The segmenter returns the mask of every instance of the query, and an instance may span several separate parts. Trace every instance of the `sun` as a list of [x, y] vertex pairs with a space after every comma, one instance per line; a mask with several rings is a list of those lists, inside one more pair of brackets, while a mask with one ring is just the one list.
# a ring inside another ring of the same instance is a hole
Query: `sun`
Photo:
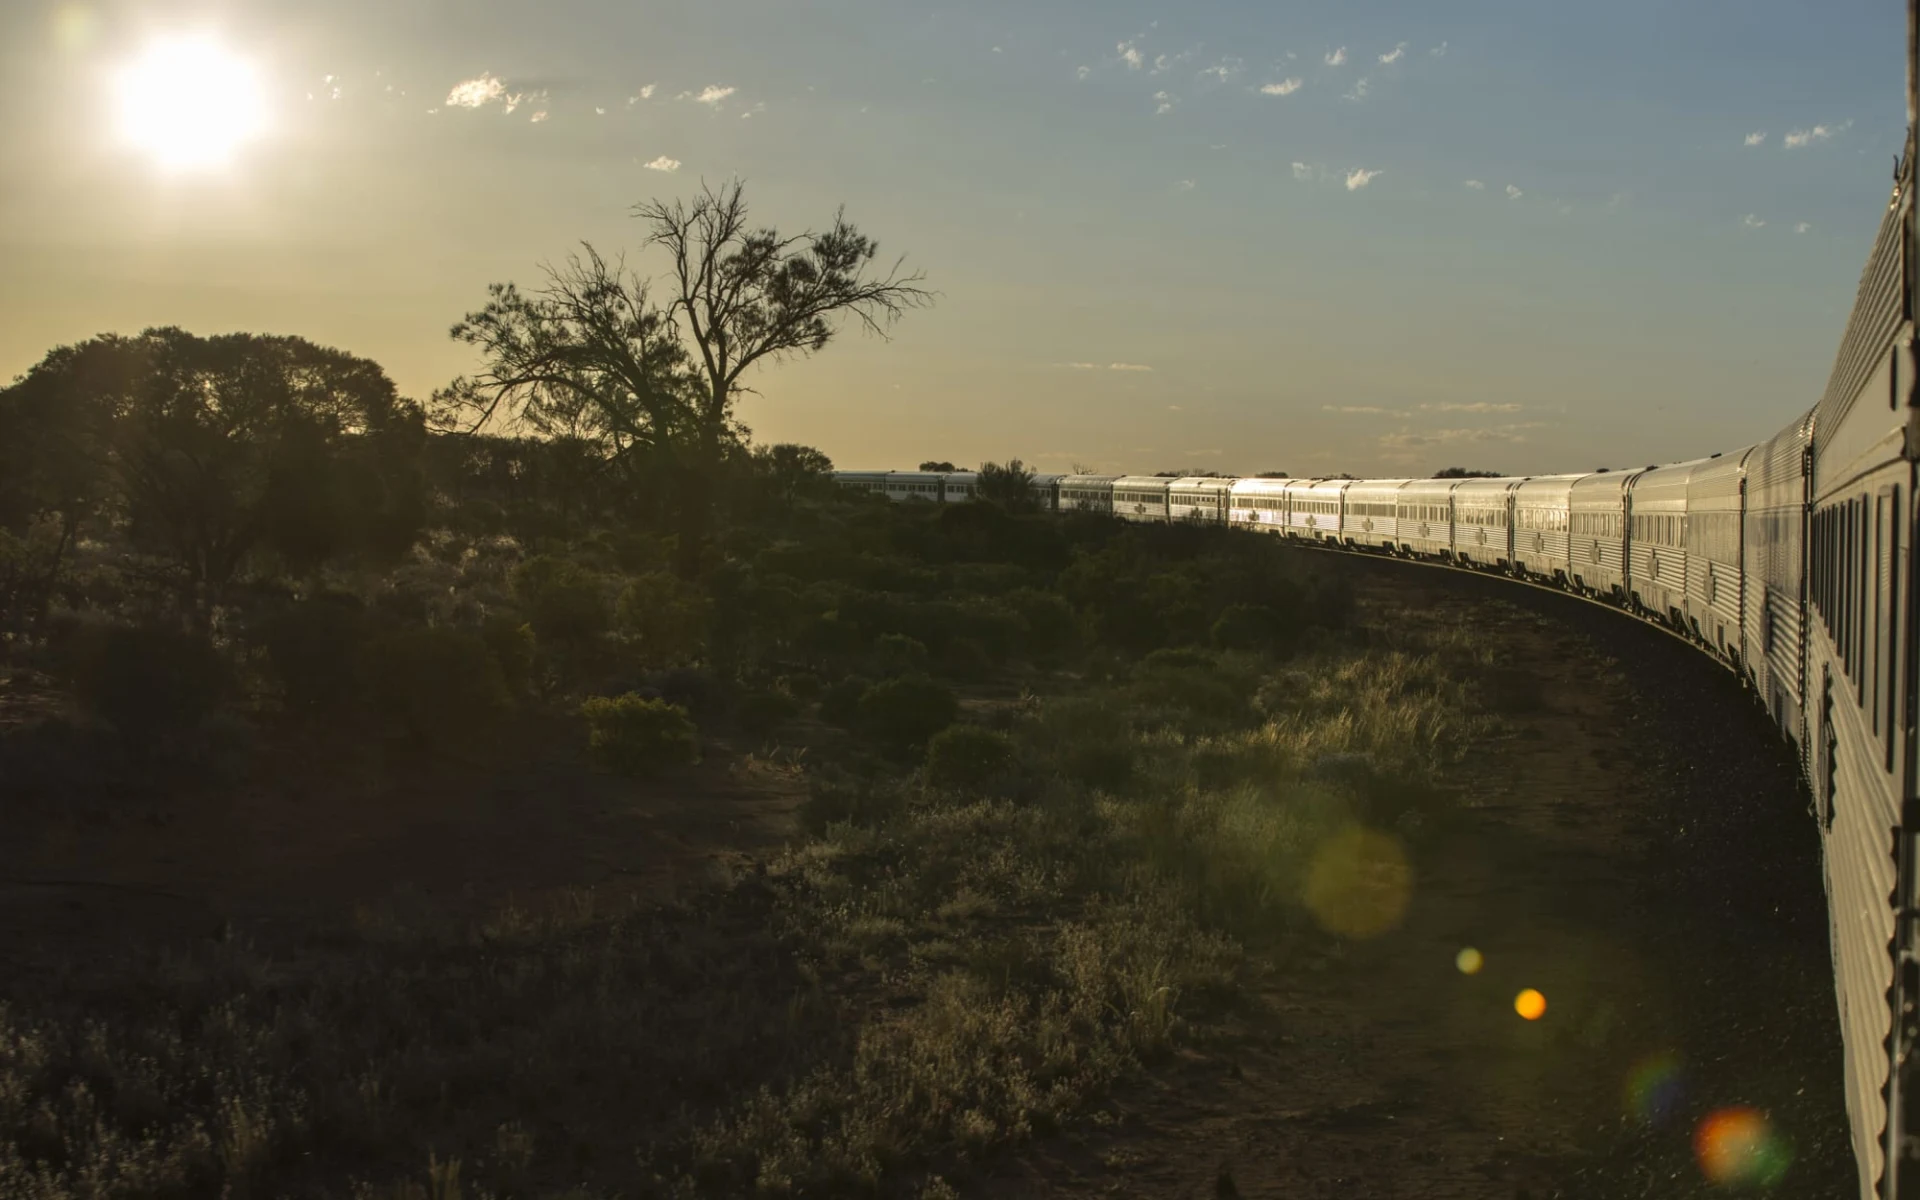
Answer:
[[115, 88], [120, 131], [130, 144], [152, 157], [161, 167], [179, 172], [227, 165], [238, 149], [264, 132], [267, 124], [266, 106], [255, 68], [208, 36], [191, 36], [156, 40], [118, 73]]

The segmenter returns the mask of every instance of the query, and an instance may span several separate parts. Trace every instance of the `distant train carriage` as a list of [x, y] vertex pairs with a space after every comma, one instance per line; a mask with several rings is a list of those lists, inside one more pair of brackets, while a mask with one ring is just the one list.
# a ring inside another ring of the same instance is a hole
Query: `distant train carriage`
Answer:
[[886, 493], [890, 499], [903, 502], [941, 503], [943, 498], [944, 474], [929, 472], [888, 472], [886, 478]]
[[1566, 586], [1572, 579], [1570, 545], [1572, 488], [1581, 475], [1565, 474], [1531, 477], [1521, 480], [1514, 490], [1512, 543], [1515, 567], [1520, 573]]
[[1569, 496], [1571, 574], [1576, 587], [1590, 595], [1627, 604], [1626, 547], [1626, 491], [1638, 471], [1598, 472], [1575, 479]]
[[1113, 493], [1115, 482], [1122, 477], [1113, 475], [1070, 475], [1061, 478], [1058, 484], [1057, 501], [1059, 510], [1110, 513], [1114, 511]]
[[1288, 506], [1287, 536], [1309, 540], [1338, 542], [1341, 534], [1343, 497], [1350, 480], [1342, 479], [1295, 480], [1287, 490]]
[[1686, 536], [1689, 569], [1682, 611], [1690, 632], [1731, 664], [1743, 662], [1744, 577], [1742, 571], [1742, 516], [1746, 490], [1746, 465], [1755, 446], [1719, 455], [1696, 468], [1688, 482]]
[[1512, 493], [1518, 481], [1510, 478], [1475, 478], [1461, 480], [1453, 493], [1455, 554], [1462, 560], [1485, 568], [1506, 569], [1513, 560], [1510, 546]]
[[1034, 474], [1029, 481], [1029, 491], [1035, 503], [1042, 511], [1050, 512], [1059, 511], [1059, 496], [1061, 481], [1069, 477], [1057, 474]]
[[1809, 451], [1813, 415], [1810, 410], [1799, 421], [1755, 448], [1747, 464], [1744, 549], [1746, 670], [1759, 698], [1781, 730], [1805, 756], [1806, 728], [1801, 698], [1804, 693], [1805, 516], [1809, 500]]
[[1402, 552], [1413, 556], [1449, 558], [1453, 551], [1453, 493], [1459, 481], [1443, 479], [1425, 479], [1409, 481], [1397, 492], [1397, 531]]
[[1680, 630], [1684, 628], [1683, 608], [1689, 568], [1686, 540], [1688, 484], [1696, 468], [1709, 461], [1702, 459], [1650, 469], [1637, 474], [1628, 488], [1628, 590], [1631, 601], [1639, 608]]
[[1172, 481], [1168, 477], [1150, 476], [1124, 476], [1115, 480], [1113, 486], [1113, 512], [1124, 519], [1147, 522], [1168, 520], [1169, 485]]
[[841, 486], [850, 490], [882, 496], [888, 495], [887, 483], [888, 471], [850, 471], [848, 472], [835, 472], [835, 479]]
[[1230, 492], [1229, 523], [1234, 526], [1270, 533], [1283, 533], [1287, 525], [1286, 492], [1290, 480], [1283, 478], [1246, 478], [1233, 481]]
[[1169, 519], [1176, 521], [1191, 520], [1209, 524], [1225, 524], [1233, 480], [1219, 477], [1187, 477], [1172, 480], [1169, 489]]
[[1346, 490], [1342, 537], [1348, 545], [1391, 550], [1397, 547], [1397, 495], [1407, 480], [1363, 480], [1352, 482]]

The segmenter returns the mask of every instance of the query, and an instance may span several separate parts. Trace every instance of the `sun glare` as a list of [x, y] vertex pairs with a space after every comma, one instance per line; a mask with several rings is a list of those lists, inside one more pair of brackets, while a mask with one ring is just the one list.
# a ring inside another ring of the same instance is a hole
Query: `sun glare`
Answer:
[[208, 37], [181, 37], [154, 42], [118, 74], [116, 96], [121, 131], [129, 143], [153, 158], [163, 168], [182, 171], [224, 166], [240, 147], [263, 132], [267, 123], [265, 101], [253, 66]]

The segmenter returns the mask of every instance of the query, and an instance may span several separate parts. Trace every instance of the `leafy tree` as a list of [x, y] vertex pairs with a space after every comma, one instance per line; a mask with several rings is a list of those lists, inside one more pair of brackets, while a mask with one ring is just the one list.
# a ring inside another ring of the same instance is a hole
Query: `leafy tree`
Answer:
[[879, 336], [908, 309], [930, 303], [934, 294], [918, 286], [924, 273], [902, 274], [900, 260], [883, 273], [868, 274], [879, 247], [837, 212], [826, 232], [783, 235], [771, 228], [750, 228], [743, 186], [737, 179], [717, 190], [704, 186], [693, 202], [652, 200], [636, 206], [634, 212], [649, 228], [647, 245], [664, 248], [671, 264], [669, 311], [690, 344], [698, 381], [686, 454], [693, 468], [681, 482], [680, 565], [683, 574], [696, 569], [708, 534], [713, 482], [710, 470], [737, 431], [734, 414], [737, 397], [750, 391], [741, 380], [753, 365], [819, 352], [831, 341], [836, 320], [850, 316]]
[[789, 505], [803, 496], [825, 497], [835, 494], [832, 460], [818, 449], [791, 443], [755, 447], [751, 453], [752, 464], [767, 491], [777, 502]]
[[205, 599], [231, 579], [257, 550], [270, 549], [301, 571], [348, 552], [390, 552], [410, 544], [425, 512], [417, 463], [423, 431], [418, 407], [402, 399], [377, 363], [293, 337], [240, 334], [201, 338], [172, 327], [149, 329], [133, 339], [110, 335], [54, 351], [8, 391], [0, 412], [0, 442], [8, 445], [4, 506], [15, 521], [22, 512], [60, 510], [71, 532], [83, 518], [107, 513], [124, 520], [137, 546], [168, 559], [181, 582]]
[[1035, 473], [1018, 458], [1009, 460], [1005, 465], [992, 462], [982, 463], [977, 484], [979, 495], [984, 499], [997, 503], [1011, 511], [1026, 511], [1039, 507], [1031, 488]]
[[1434, 479], [1494, 478], [1504, 477], [1501, 472], [1453, 467], [1449, 467], [1435, 473]]
[[1265, 471], [1257, 474], [1254, 478], [1290, 478], [1289, 473], [1282, 471]]
[[949, 461], [924, 461], [919, 464], [918, 470], [925, 472], [953, 473], [957, 470], [956, 465]]

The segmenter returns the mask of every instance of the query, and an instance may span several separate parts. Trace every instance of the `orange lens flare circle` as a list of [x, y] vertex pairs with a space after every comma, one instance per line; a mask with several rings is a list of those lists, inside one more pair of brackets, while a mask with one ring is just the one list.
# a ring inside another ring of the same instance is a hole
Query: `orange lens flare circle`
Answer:
[[1785, 1174], [1792, 1158], [1790, 1146], [1774, 1132], [1763, 1113], [1749, 1107], [1733, 1107], [1719, 1110], [1706, 1117], [1697, 1128], [1694, 1141], [1695, 1153], [1703, 1174], [1714, 1184], [1754, 1184], [1769, 1186], [1778, 1182]]
[[1539, 991], [1531, 987], [1519, 992], [1514, 1001], [1515, 1012], [1525, 1020], [1536, 1021], [1544, 1015], [1547, 1007], [1546, 997]]

